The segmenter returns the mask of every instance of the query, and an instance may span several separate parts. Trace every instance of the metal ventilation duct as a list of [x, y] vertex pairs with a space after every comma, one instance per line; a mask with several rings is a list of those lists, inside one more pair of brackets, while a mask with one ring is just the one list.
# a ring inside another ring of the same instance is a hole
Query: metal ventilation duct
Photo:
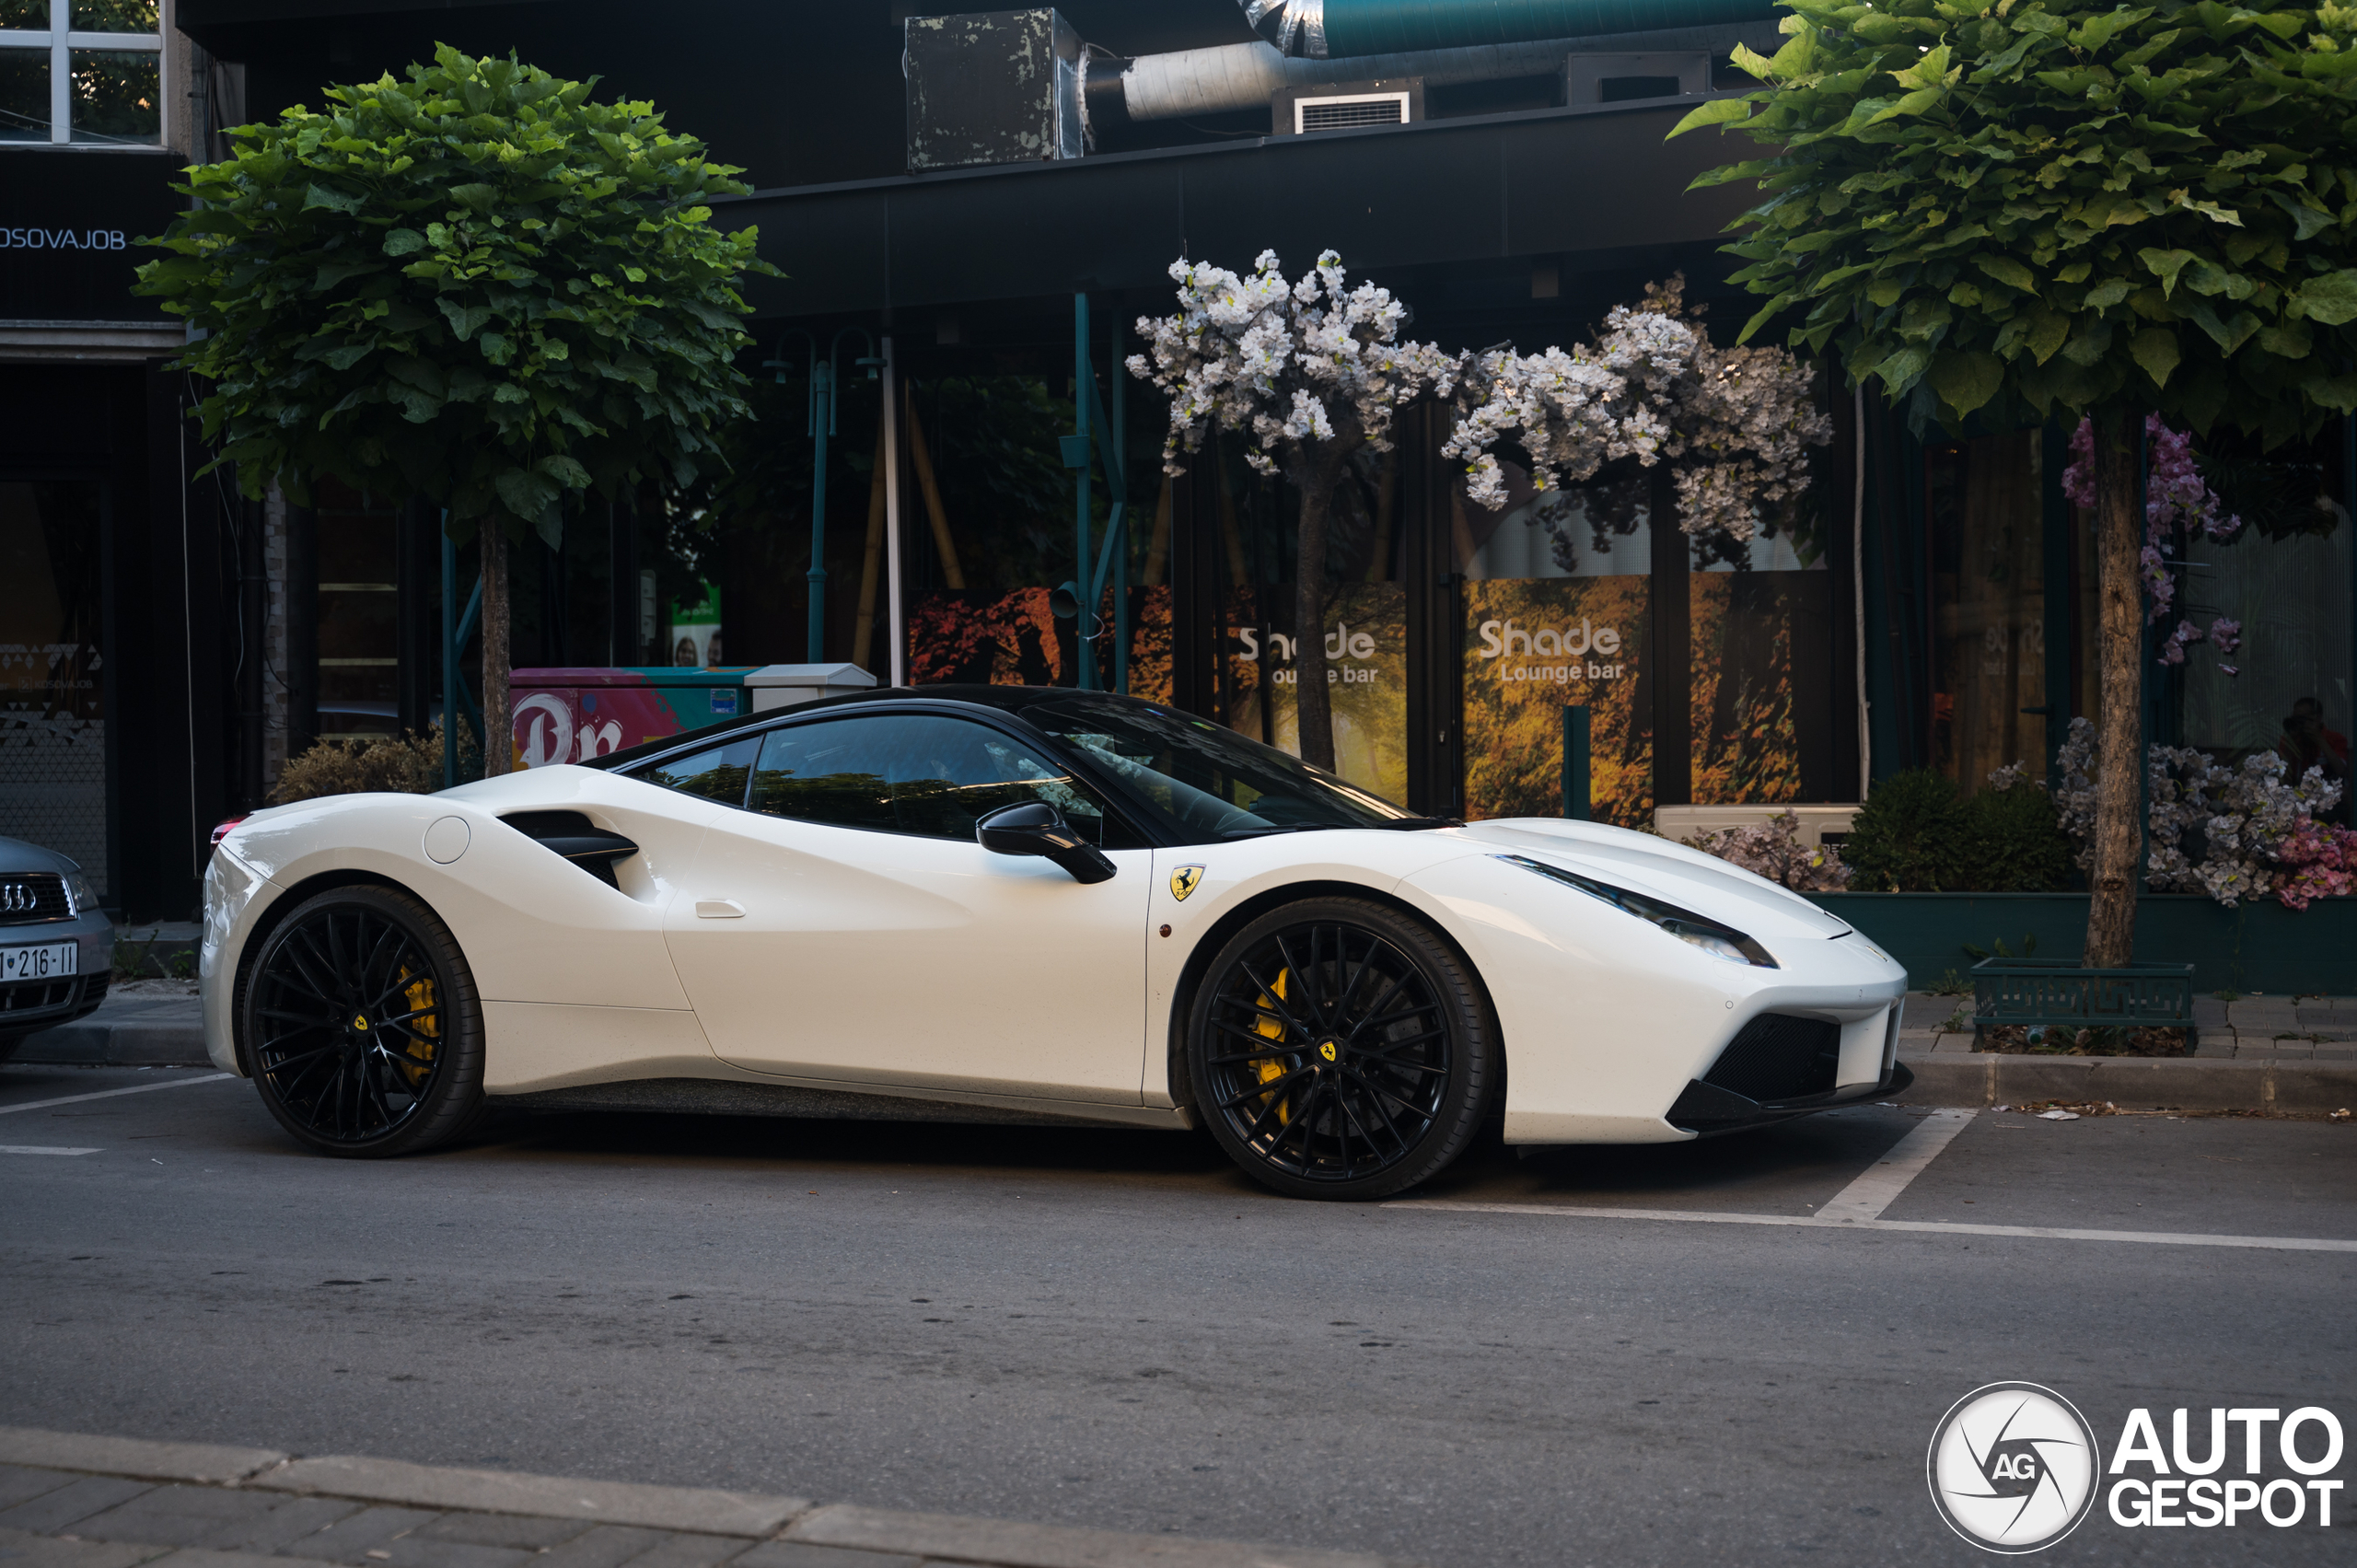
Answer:
[[1313, 60], [1349, 59], [1428, 52], [1767, 21], [1775, 19], [1773, 0], [1240, 0], [1248, 23], [1283, 56]]
[[1177, 52], [1124, 61], [1099, 58], [1087, 63], [1087, 113], [1095, 120], [1154, 121], [1263, 108], [1286, 88], [1380, 77], [1420, 76], [1430, 87], [1560, 73], [1566, 56], [1605, 47], [1617, 51], [1724, 52], [1737, 35], [1755, 48], [1774, 49], [1776, 22], [1764, 6], [1755, 6], [1745, 29], [1726, 25], [1665, 29], [1610, 36], [1554, 37], [1519, 42], [1336, 59], [1292, 58], [1267, 41]]

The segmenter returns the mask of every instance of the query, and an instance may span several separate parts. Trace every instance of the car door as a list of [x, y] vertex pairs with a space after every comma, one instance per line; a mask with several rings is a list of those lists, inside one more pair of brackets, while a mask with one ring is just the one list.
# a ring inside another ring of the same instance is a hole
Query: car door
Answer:
[[[979, 720], [943, 713], [870, 711], [789, 723], [762, 736], [745, 804], [709, 829], [665, 926], [675, 963], [717, 1055], [742, 1067], [803, 1078], [1125, 1104], [1140, 1103], [1144, 1051], [1144, 966], [1151, 851], [1128, 840], [1120, 820], [1037, 747]], [[1118, 874], [1086, 886], [1045, 859], [993, 854], [975, 842], [975, 819], [1003, 805], [1045, 798], [1109, 853]]]

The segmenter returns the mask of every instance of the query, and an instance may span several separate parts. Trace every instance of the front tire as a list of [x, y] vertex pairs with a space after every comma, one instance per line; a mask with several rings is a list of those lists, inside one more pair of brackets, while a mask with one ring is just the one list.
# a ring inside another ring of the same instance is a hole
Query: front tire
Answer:
[[470, 971], [451, 932], [423, 901], [404, 891], [358, 885], [323, 893], [299, 905], [266, 936], [239, 991], [239, 1020], [248, 1065], [266, 1107], [290, 1135], [317, 1152], [349, 1157], [381, 1157], [415, 1153], [448, 1142], [469, 1127], [483, 1105], [484, 1036], [482, 1009]]
[[1190, 1006], [1187, 1057], [1196, 1108], [1225, 1151], [1254, 1179], [1289, 1197], [1373, 1200], [1395, 1194], [1431, 1178], [1457, 1157], [1477, 1134], [1497, 1071], [1498, 1049], [1485, 1003], [1469, 968], [1424, 925], [1380, 903], [1346, 898], [1318, 898], [1283, 906], [1247, 924], [1216, 953]]

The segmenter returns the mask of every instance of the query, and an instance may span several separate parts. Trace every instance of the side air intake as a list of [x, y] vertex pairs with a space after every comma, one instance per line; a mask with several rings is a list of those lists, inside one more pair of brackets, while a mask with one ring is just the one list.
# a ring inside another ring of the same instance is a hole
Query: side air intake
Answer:
[[515, 813], [500, 820], [610, 886], [620, 889], [613, 865], [639, 852], [639, 846], [623, 836], [596, 828], [585, 814], [566, 809]]

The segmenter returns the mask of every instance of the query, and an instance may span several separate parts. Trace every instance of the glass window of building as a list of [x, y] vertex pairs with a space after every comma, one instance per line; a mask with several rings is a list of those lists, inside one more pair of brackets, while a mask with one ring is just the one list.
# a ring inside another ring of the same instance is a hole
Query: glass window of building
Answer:
[[1968, 794], [1980, 787], [1992, 769], [2026, 761], [2037, 774], [2046, 758], [2046, 598], [2043, 505], [2044, 454], [2040, 431], [2025, 430], [1935, 446], [1925, 450], [1925, 527], [1932, 592], [1930, 752], [1932, 763]]
[[[1766, 804], [1829, 800], [1847, 792], [1837, 783], [1832, 735], [1833, 583], [1816, 512], [1719, 550], [1699, 540], [1689, 541], [1692, 569], [1688, 576], [1689, 801], [1696, 805]], [[1811, 502], [1825, 505], [1821, 491]]]
[[1629, 827], [1650, 826], [1655, 805], [1653, 699], [1649, 666], [1653, 546], [1647, 478], [1541, 495], [1520, 465], [1508, 461], [1508, 504], [1495, 512], [1469, 500], [1460, 479], [1448, 486], [1449, 560], [1465, 580], [1463, 660], [1465, 817], [1557, 816], [1562, 808], [1562, 709], [1584, 703], [1591, 713], [1591, 797], [1596, 819]]
[[[1407, 796], [1407, 596], [1401, 572], [1399, 454], [1364, 449], [1344, 468], [1329, 505], [1325, 577], [1325, 638], [1335, 765], [1339, 776], [1391, 801]], [[1190, 460], [1194, 471], [1216, 489], [1224, 655], [1216, 668], [1218, 718], [1235, 730], [1296, 756], [1300, 754], [1296, 679], [1299, 493], [1281, 477], [1258, 475], [1244, 462], [1244, 443], [1225, 434]], [[1399, 440], [1418, 439], [1412, 417], [1400, 423]]]
[[366, 498], [335, 482], [322, 482], [318, 488], [318, 737], [324, 738], [389, 738], [398, 732], [399, 599], [397, 582], [397, 515], [389, 505]]
[[[2340, 451], [2343, 435], [2336, 427], [2314, 442], [2261, 453], [2253, 443], [2222, 436], [2204, 444], [2203, 475], [2245, 527], [2227, 543], [2197, 537], [2187, 548], [2177, 593], [2183, 614], [2205, 628], [2220, 616], [2241, 622], [2241, 647], [2226, 656], [2195, 642], [2178, 671], [2180, 741], [2232, 765], [2256, 751], [2273, 750], [2295, 775], [2316, 767], [2346, 785], [2351, 767], [2352, 651], [2351, 635], [2351, 528]], [[2347, 821], [2351, 804], [2345, 796], [2336, 814]]]
[[157, 0], [0, 0], [0, 144], [157, 146], [164, 141], [162, 75], [164, 42]]
[[84, 480], [0, 483], [0, 835], [34, 842], [75, 859], [102, 894], [108, 894], [105, 662], [102, 648], [101, 483]]

